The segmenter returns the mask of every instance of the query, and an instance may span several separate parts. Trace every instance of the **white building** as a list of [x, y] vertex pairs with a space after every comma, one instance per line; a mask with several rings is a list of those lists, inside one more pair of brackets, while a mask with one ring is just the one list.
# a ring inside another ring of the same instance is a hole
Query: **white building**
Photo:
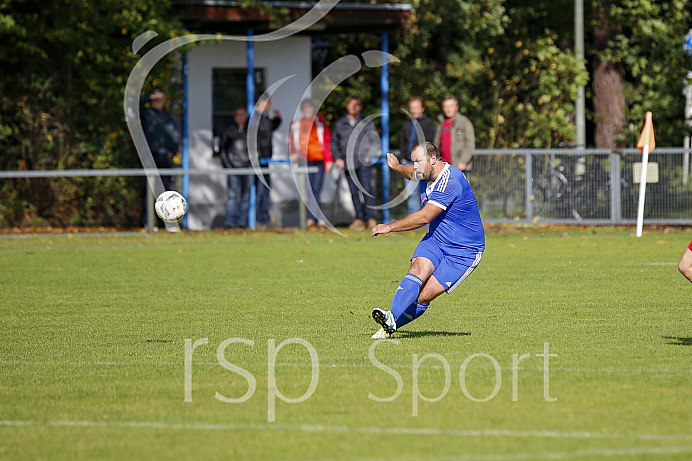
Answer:
[[[274, 135], [274, 160], [288, 159], [288, 129], [303, 96], [317, 71], [313, 64], [320, 61], [320, 52], [325, 50], [319, 37], [328, 37], [331, 33], [365, 31], [380, 34], [399, 26], [410, 17], [411, 6], [399, 4], [338, 4], [316, 23], [278, 40], [264, 41], [262, 35], [279, 29], [272, 16], [261, 11], [240, 8], [240, 2], [218, 1], [180, 1], [175, 3], [179, 17], [191, 32], [223, 34], [224, 40], [202, 43], [186, 53], [186, 89], [185, 134], [187, 139], [184, 160], [189, 169], [212, 170], [221, 168], [218, 158], [214, 157], [214, 139], [232, 118], [232, 111], [239, 106], [247, 107], [249, 91], [253, 101], [273, 85], [288, 77], [272, 94], [272, 107], [280, 111], [283, 121]], [[225, 209], [226, 175], [220, 175], [192, 176], [183, 181], [183, 193], [187, 196], [190, 206], [187, 218], [187, 228], [194, 230], [222, 226]], [[298, 226], [298, 195], [293, 177], [286, 173], [286, 165], [272, 165], [272, 221], [279, 226]], [[336, 200], [336, 171], [330, 178], [326, 178], [321, 199], [323, 212], [334, 222], [349, 222], [353, 217], [353, 209], [346, 181], [341, 181], [340, 192]], [[286, 22], [306, 17], [314, 3], [298, 2], [266, 2], [266, 5], [290, 11]], [[244, 39], [250, 30], [255, 39], [250, 43]], [[231, 35], [240, 39], [230, 39]]]

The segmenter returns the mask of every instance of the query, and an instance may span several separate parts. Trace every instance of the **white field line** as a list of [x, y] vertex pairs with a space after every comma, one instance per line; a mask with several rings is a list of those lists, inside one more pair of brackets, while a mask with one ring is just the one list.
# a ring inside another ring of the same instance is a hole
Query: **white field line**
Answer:
[[[609, 448], [581, 450], [570, 452], [547, 452], [515, 453], [504, 455], [464, 455], [456, 457], [448, 457], [434, 458], [440, 461], [446, 460], [451, 461], [514, 461], [548, 459], [570, 459], [582, 457], [596, 457], [601, 458], [615, 456], [620, 456], [662, 455], [673, 454], [688, 453], [692, 452], [692, 446], [671, 446], [669, 447], [643, 447]], [[356, 461], [376, 461], [383, 458], [361, 458]], [[398, 457], [398, 459], [407, 459]]]
[[528, 430], [494, 429], [453, 429], [390, 427], [373, 427], [314, 425], [249, 424], [215, 424], [193, 423], [177, 423], [146, 421], [98, 421], [76, 420], [51, 420], [47, 421], [31, 420], [0, 420], [0, 426], [47, 426], [64, 427], [158, 429], [210, 431], [260, 431], [323, 433], [356, 433], [429, 436], [430, 435], [454, 437], [505, 437], [528, 438], [563, 439], [596, 439], [617, 440], [670, 441], [692, 440], [692, 434], [626, 434], [578, 431]]
[[[82, 366], [112, 366], [117, 367], [121, 366], [168, 367], [184, 367], [184, 362], [132, 362], [110, 361], [80, 361], [76, 362], [44, 361], [0, 360], [0, 365], [46, 366], [55, 365]], [[595, 374], [692, 374], [692, 369], [650, 369], [636, 368], [632, 369], [624, 368], [593, 368], [563, 367], [551, 365], [550, 370], [556, 372]], [[319, 363], [320, 368], [371, 368], [375, 366], [371, 363]], [[282, 367], [312, 368], [313, 364], [309, 362], [276, 362], [275, 366]], [[266, 361], [259, 361], [255, 362], [239, 362], [234, 364], [241, 367], [267, 367]], [[218, 361], [193, 361], [192, 366], [209, 366], [216, 367], [220, 366]], [[433, 362], [420, 364], [419, 369], [443, 369], [444, 367]], [[403, 369], [412, 368], [412, 363], [384, 363], [395, 369], [401, 368]], [[517, 370], [533, 370], [543, 372], [543, 366], [518, 366]], [[478, 366], [468, 365], [466, 369], [483, 369], [494, 370], [494, 366]], [[508, 366], [500, 366], [500, 370], [514, 370]]]
[[654, 266], [673, 266], [673, 265], [677, 266], [678, 264], [677, 260], [676, 262], [657, 262], [643, 263], [643, 265]]

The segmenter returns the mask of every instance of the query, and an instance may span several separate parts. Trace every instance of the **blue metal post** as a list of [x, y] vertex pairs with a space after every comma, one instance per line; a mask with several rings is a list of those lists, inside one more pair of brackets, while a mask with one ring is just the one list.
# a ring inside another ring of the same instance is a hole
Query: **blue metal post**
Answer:
[[525, 201], [526, 219], [530, 224], [533, 220], [533, 206], [532, 202], [533, 190], [533, 180], [532, 176], [533, 172], [532, 161], [532, 155], [530, 151], [525, 154], [525, 166], [526, 170], [525, 181]]
[[[188, 72], [187, 53], [183, 53], [182, 60], [182, 76], [183, 80], [182, 87], [182, 118], [181, 122], [182, 140], [182, 168], [188, 170], [190, 166], [189, 149], [188, 118]], [[189, 201], [189, 175], [183, 175], [181, 182], [181, 191], [183, 196]], [[187, 228], [188, 213], [186, 213], [181, 223], [183, 228]]]
[[[386, 155], [389, 151], [389, 118], [390, 114], [389, 109], [389, 79], [388, 60], [385, 59], [382, 67], [380, 83], [381, 83], [381, 133], [382, 153], [384, 161], [382, 165], [382, 203], [389, 203], [389, 190], [390, 174], [386, 159]], [[389, 53], [388, 32], [382, 32], [382, 52], [387, 54]], [[386, 208], [382, 210], [382, 221], [389, 224], [390, 218], [389, 209]]]
[[[254, 66], [254, 43], [252, 39], [253, 34], [253, 30], [249, 28], [247, 35], [249, 39], [247, 42], [247, 74], [246, 78], [247, 100], [247, 112], [251, 115], [254, 108], [255, 102]], [[248, 216], [248, 226], [251, 230], [256, 228], [256, 209], [257, 205], [256, 194], [256, 184], [254, 180], [251, 186]]]

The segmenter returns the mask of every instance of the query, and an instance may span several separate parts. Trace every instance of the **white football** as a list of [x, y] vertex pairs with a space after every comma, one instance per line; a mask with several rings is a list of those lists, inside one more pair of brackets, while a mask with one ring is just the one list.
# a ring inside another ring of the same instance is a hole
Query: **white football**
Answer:
[[179, 221], [185, 214], [187, 210], [187, 205], [186, 201], [182, 195], [175, 191], [165, 191], [157, 197], [155, 204], [155, 210], [157, 215], [165, 222], [170, 222], [170, 223]]

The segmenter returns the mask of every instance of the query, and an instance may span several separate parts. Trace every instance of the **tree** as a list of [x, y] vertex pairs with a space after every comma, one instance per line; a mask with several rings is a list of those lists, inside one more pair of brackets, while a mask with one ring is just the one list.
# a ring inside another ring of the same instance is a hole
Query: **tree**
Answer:
[[[398, 94], [406, 98], [410, 95], [421, 95], [428, 103], [429, 113], [439, 113], [438, 102], [448, 94], [456, 95], [460, 102], [461, 110], [474, 121], [478, 145], [484, 147], [515, 147], [528, 146], [547, 147], [561, 140], [574, 139], [574, 128], [571, 122], [577, 87], [586, 83], [588, 77], [569, 49], [558, 47], [559, 34], [548, 26], [535, 27], [536, 23], [545, 23], [545, 16], [553, 2], [488, 0], [451, 2], [440, 0], [421, 0], [416, 2], [412, 23], [401, 33], [396, 54], [403, 62], [392, 69], [393, 81], [398, 82]], [[412, 74], [424, 77], [412, 79]]]
[[[649, 0], [612, 0], [594, 3], [595, 42], [594, 51], [598, 57], [596, 71], [600, 66], [611, 70], [604, 75], [606, 81], [600, 88], [613, 84], [612, 94], [596, 93], [594, 86], [594, 102], [597, 125], [601, 131], [611, 131], [608, 142], [626, 146], [625, 127], [630, 122], [639, 129], [643, 124], [645, 112], [651, 110], [654, 114], [657, 144], [670, 146], [679, 145], [684, 134], [690, 130], [684, 126], [684, 99], [682, 95], [685, 75], [692, 67], [692, 58], [684, 52], [682, 45], [686, 34], [692, 23], [691, 3], [687, 0], [670, 0], [653, 2]], [[617, 117], [608, 116], [608, 112], [614, 109], [608, 101], [616, 101]], [[610, 147], [611, 144], [605, 145], [599, 134], [596, 147]], [[594, 85], [602, 76], [594, 72]]]
[[605, 53], [609, 48], [609, 46], [621, 32], [620, 23], [611, 18], [612, 0], [594, 2], [594, 14], [593, 45], [596, 56], [593, 74], [594, 115], [596, 122], [596, 129], [595, 144], [597, 148], [605, 148], [612, 149], [616, 147], [618, 138], [621, 138], [624, 131], [626, 119], [625, 110], [625, 102], [623, 90], [624, 70], [619, 60], [609, 53]]
[[[585, 9], [586, 54], [589, 58], [591, 76], [574, 57], [574, 0], [514, 0], [473, 2], [432, 0], [413, 2], [415, 8], [412, 23], [401, 33], [396, 55], [404, 61], [399, 75], [395, 66], [392, 71], [393, 79], [402, 76], [399, 95], [417, 94], [436, 101], [445, 93], [455, 94], [476, 126], [479, 145], [487, 147], [551, 146], [561, 141], [568, 144], [574, 140], [573, 113], [578, 85], [586, 85], [593, 112], [589, 115], [596, 126], [596, 136], [586, 142], [597, 147], [613, 147], [625, 145], [625, 129], [629, 123], [640, 129], [646, 110], [653, 110], [657, 121], [657, 137], [667, 145], [677, 145], [688, 128], [684, 127], [682, 90], [686, 72], [692, 69], [692, 59], [682, 50], [682, 41], [692, 23], [690, 0], [612, 0], [587, 2]], [[444, 52], [428, 52], [435, 43], [442, 43]], [[429, 112], [438, 112], [436, 105], [428, 105]], [[426, 76], [410, 82], [410, 75]], [[459, 23], [456, 31], [445, 25]]]
[[[168, 1], [140, 0], [106, 0], [92, 3], [84, 0], [61, 0], [49, 2], [1, 0], [0, 5], [0, 35], [4, 43], [0, 50], [0, 62], [5, 70], [0, 78], [0, 167], [4, 170], [74, 168], [101, 168], [137, 166], [136, 156], [123, 120], [122, 105], [125, 82], [138, 57], [131, 50], [132, 40], [146, 30], [154, 30], [163, 38], [183, 32], [180, 24], [169, 16]], [[4, 181], [1, 186], [0, 221], [9, 225], [40, 224], [131, 224], [139, 213], [139, 180], [120, 178], [72, 179], [56, 178]], [[151, 84], [166, 83], [170, 77], [170, 70], [164, 63], [151, 79]]]
[[[547, 20], [555, 3], [536, 1], [504, 1], [509, 19], [502, 35], [488, 41], [488, 47], [483, 57], [485, 68], [483, 83], [492, 90], [488, 92], [491, 98], [485, 107], [491, 107], [487, 143], [487, 147], [550, 147], [562, 142], [570, 142], [575, 138], [574, 117], [574, 103], [576, 99], [578, 86], [587, 84], [588, 76], [556, 28], [563, 25]], [[564, 18], [564, 14], [555, 17]]]

